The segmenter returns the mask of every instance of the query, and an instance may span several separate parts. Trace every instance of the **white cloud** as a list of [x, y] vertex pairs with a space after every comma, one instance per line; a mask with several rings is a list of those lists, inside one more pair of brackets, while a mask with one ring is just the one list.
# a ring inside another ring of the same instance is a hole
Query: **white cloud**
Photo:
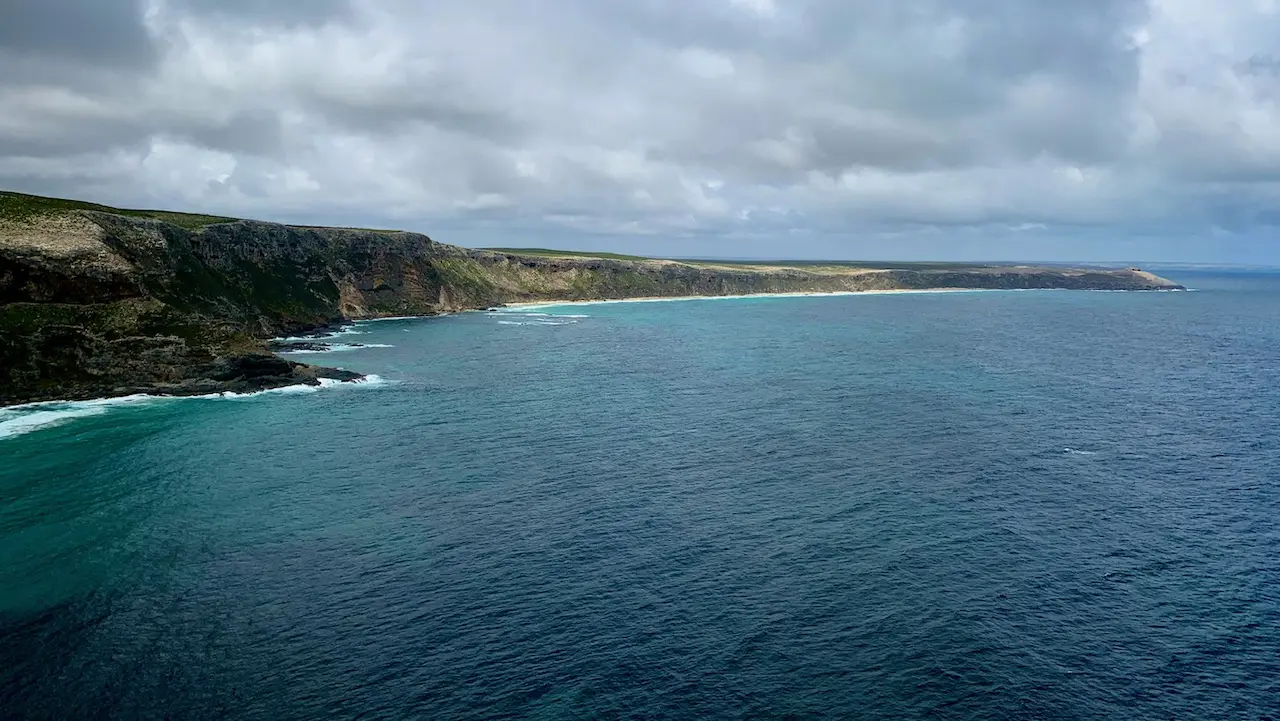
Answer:
[[732, 59], [724, 55], [701, 48], [689, 48], [681, 52], [680, 58], [687, 69], [693, 74], [704, 79], [713, 80], [734, 74], [734, 65]]
[[731, 5], [759, 16], [764, 17], [772, 17], [777, 14], [777, 8], [775, 0], [730, 0]]

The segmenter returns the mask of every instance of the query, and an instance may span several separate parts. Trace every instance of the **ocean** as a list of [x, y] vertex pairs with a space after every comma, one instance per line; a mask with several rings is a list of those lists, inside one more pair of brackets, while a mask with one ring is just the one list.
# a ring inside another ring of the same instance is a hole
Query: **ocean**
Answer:
[[1280, 714], [1280, 274], [1173, 272], [1192, 292], [993, 291], [557, 305], [359, 324], [336, 340], [342, 351], [296, 358], [374, 374], [369, 382], [232, 397], [114, 400], [0, 410], [0, 718], [309, 719], [318, 718], [529, 719], [1268, 719]]

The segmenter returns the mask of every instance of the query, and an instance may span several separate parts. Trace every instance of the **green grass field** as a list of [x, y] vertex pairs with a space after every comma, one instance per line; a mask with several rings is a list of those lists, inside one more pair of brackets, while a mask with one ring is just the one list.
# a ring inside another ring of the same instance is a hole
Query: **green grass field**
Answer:
[[539, 248], [511, 248], [490, 247], [479, 249], [489, 251], [521, 255], [550, 257], [582, 257], [640, 261], [654, 259], [649, 257], [603, 252], [567, 251]]
[[0, 219], [13, 220], [20, 220], [31, 217], [73, 210], [88, 210], [120, 215], [158, 220], [189, 229], [197, 229], [211, 224], [233, 222], [237, 219], [225, 217], [152, 210], [121, 209], [82, 201], [44, 197], [6, 191], [0, 191]]
[[[192, 230], [219, 223], [237, 222], [237, 218], [155, 210], [120, 209], [84, 201], [43, 197], [8, 191], [0, 191], [0, 220], [19, 220], [30, 217], [72, 210], [86, 210], [158, 220]], [[945, 270], [981, 267], [997, 267], [1002, 264], [965, 263], [955, 262], [817, 260], [761, 260], [698, 258], [668, 258], [678, 262], [692, 265], [745, 266], [760, 266], [807, 269], [834, 268]], [[634, 261], [656, 260], [652, 257], [606, 252], [575, 251], [538, 248], [489, 247], [482, 250], [528, 256], [549, 257], [574, 257]], [[323, 226], [299, 226], [292, 227], [338, 230], [353, 230], [388, 234], [402, 231], [388, 229], [338, 228]]]
[[988, 266], [988, 264], [967, 262], [900, 261], [824, 260], [783, 260], [769, 259], [751, 260], [737, 259], [729, 260], [672, 258], [679, 262], [691, 264], [701, 264], [782, 267], [806, 268], [825, 267], [834, 267], [887, 270], [892, 269], [937, 270], [962, 269]]
[[[807, 269], [829, 268], [892, 269], [934, 270], [965, 269], [977, 267], [996, 267], [980, 263], [908, 261], [801, 260], [762, 259], [758, 260], [738, 259], [729, 260], [709, 258], [661, 258], [691, 265], [746, 266], [760, 266]], [[538, 248], [491, 247], [484, 250], [520, 255], [544, 257], [583, 257], [638, 261], [660, 259], [650, 257], [603, 252], [573, 251]]]
[[[238, 222], [239, 218], [156, 210], [124, 209], [83, 201], [38, 196], [8, 191], [0, 191], [0, 219], [16, 220], [41, 215], [72, 210], [86, 210], [162, 221], [191, 230], [195, 230], [212, 224]], [[324, 230], [347, 230], [385, 234], [399, 233], [403, 231], [392, 229], [293, 225], [298, 228]]]
[[335, 230], [359, 232], [363, 232], [387, 235], [402, 233], [406, 231], [396, 229], [374, 228], [369, 228], [342, 226], [326, 226], [304, 225], [289, 224], [290, 227], [306, 230]]

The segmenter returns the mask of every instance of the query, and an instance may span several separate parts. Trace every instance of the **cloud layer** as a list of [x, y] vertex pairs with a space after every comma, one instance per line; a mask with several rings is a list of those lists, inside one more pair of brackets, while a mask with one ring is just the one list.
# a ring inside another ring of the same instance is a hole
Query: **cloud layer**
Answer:
[[1211, 3], [1206, 0], [927, 0], [904, 4], [862, 0], [541, 0], [439, 0], [8, 0], [0, 37], [0, 186], [134, 206], [170, 207], [284, 220], [409, 227], [452, 241], [480, 245], [545, 244], [693, 255], [1267, 259], [1280, 212], [1280, 8], [1274, 0]]

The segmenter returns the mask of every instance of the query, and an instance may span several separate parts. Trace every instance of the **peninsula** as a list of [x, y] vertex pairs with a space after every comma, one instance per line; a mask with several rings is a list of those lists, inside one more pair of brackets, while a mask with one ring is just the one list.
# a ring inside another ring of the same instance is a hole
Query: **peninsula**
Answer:
[[987, 265], [899, 263], [678, 261], [626, 256], [523, 249], [471, 249], [438, 243], [424, 235], [408, 232], [298, 226], [160, 211], [121, 210], [84, 202], [0, 192], [0, 406], [37, 401], [150, 393], [184, 395], [226, 391], [242, 392], [331, 379], [355, 380], [359, 374], [293, 362], [270, 352], [269, 339], [354, 320], [399, 316], [426, 316], [516, 302], [908, 289], [1034, 289], [1174, 290], [1177, 284], [1141, 270]]

